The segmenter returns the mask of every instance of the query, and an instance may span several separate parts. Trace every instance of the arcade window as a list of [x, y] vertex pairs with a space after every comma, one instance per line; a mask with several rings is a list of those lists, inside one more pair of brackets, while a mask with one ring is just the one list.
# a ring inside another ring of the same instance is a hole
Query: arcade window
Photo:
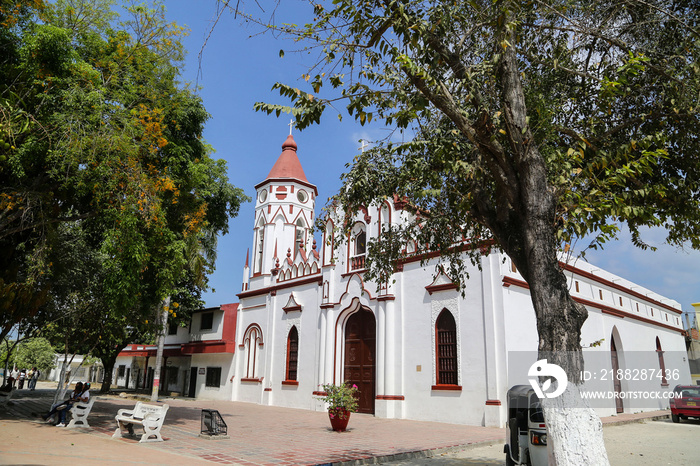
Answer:
[[456, 326], [454, 318], [451, 313], [447, 309], [443, 309], [436, 322], [436, 344], [437, 350], [436, 373], [436, 381], [437, 385], [458, 385], [458, 371], [457, 348]]
[[258, 352], [263, 342], [262, 332], [260, 328], [257, 324], [251, 324], [244, 335], [243, 344], [245, 348], [246, 379], [255, 379], [256, 377], [259, 356]]
[[297, 379], [298, 348], [298, 332], [295, 325], [293, 326], [290, 331], [288, 336], [286, 378], [287, 381], [296, 381]]

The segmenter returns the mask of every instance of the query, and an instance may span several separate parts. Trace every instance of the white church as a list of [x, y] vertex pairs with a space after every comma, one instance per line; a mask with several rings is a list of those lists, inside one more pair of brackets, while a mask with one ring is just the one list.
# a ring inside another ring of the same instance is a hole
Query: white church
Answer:
[[[409, 214], [396, 198], [366, 208], [354, 216], [351, 237], [336, 249], [332, 218], [319, 245], [311, 235], [318, 189], [306, 177], [291, 134], [282, 146], [282, 152], [265, 180], [257, 184], [252, 253], [245, 265], [239, 302], [196, 312], [189, 328], [173, 328], [166, 340], [163, 386], [161, 390], [201, 399], [221, 399], [323, 411], [326, 406], [316, 398], [323, 383], [355, 383], [360, 389], [359, 412], [381, 417], [436, 421], [471, 425], [504, 426], [506, 421], [506, 392], [512, 385], [526, 383], [527, 365], [535, 362], [537, 343], [535, 319], [527, 285], [505, 254], [483, 251], [480, 269], [472, 267], [464, 296], [444, 273], [436, 272], [439, 256], [423, 267], [414, 245], [406, 244], [407, 255], [387, 285], [364, 280], [366, 243], [389, 225], [405, 221]], [[583, 351], [595, 386], [615, 393], [648, 390], [667, 392], [677, 384], [690, 383], [680, 304], [587, 263], [562, 263], [574, 299], [586, 306], [590, 314], [582, 330], [582, 344], [600, 343]], [[152, 381], [155, 347], [132, 344], [120, 353], [114, 380], [118, 386], [147, 389]], [[667, 398], [639, 401], [616, 398], [595, 406], [599, 415], [668, 408]], [[616, 383], [604, 374], [619, 370], [629, 375]], [[524, 366], [516, 356], [531, 352], [533, 359]]]

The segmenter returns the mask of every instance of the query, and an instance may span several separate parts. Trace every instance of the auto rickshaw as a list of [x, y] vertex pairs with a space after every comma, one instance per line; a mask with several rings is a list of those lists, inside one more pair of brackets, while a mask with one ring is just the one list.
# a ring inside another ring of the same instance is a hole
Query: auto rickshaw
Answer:
[[507, 426], [507, 442], [504, 446], [504, 452], [506, 456], [506, 466], [519, 465], [548, 466], [547, 435], [543, 411], [539, 399], [530, 385], [515, 385], [507, 392], [508, 421]]

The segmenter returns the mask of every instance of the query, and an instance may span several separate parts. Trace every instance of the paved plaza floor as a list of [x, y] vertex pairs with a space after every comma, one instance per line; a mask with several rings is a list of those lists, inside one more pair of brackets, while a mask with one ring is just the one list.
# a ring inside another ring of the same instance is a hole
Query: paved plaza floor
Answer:
[[[46, 388], [33, 391], [23, 390], [18, 392], [7, 409], [0, 408], [0, 464], [70, 464], [74, 465], [115, 463], [124, 464], [237, 464], [241, 465], [356, 464], [423, 457], [487, 444], [502, 444], [505, 437], [504, 429], [405, 420], [385, 419], [355, 413], [351, 417], [347, 433], [332, 432], [326, 412], [265, 406], [248, 403], [225, 401], [202, 401], [180, 398], [164, 398], [158, 403], [167, 403], [170, 407], [162, 431], [164, 442], [138, 444], [138, 438], [111, 439], [116, 427], [114, 416], [119, 408], [132, 409], [136, 400], [116, 396], [98, 397], [89, 416], [90, 429], [80, 428], [72, 429], [60, 428], [44, 423], [31, 413], [47, 412], [55, 390]], [[202, 409], [214, 409], [220, 412], [228, 427], [228, 439], [212, 440], [200, 437]], [[667, 411], [640, 415], [627, 415], [603, 419], [607, 423], [632, 421], [653, 416], [666, 416]]]

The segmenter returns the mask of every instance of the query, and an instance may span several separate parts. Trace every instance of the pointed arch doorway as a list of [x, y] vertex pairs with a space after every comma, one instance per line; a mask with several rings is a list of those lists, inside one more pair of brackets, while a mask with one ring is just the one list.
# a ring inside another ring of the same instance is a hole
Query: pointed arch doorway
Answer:
[[617, 346], [615, 342], [615, 337], [614, 332], [611, 336], [611, 359], [612, 375], [614, 390], [617, 395], [615, 398], [616, 406], [616, 413], [624, 413], [624, 408], [623, 399], [619, 396], [622, 390], [621, 383], [621, 377], [619, 377], [619, 371], [620, 367], [618, 355]]
[[357, 385], [359, 390], [358, 413], [374, 414], [375, 408], [375, 384], [376, 362], [376, 321], [372, 312], [364, 308], [360, 308], [360, 310], [351, 315], [347, 320], [345, 327], [344, 350], [344, 382]]

